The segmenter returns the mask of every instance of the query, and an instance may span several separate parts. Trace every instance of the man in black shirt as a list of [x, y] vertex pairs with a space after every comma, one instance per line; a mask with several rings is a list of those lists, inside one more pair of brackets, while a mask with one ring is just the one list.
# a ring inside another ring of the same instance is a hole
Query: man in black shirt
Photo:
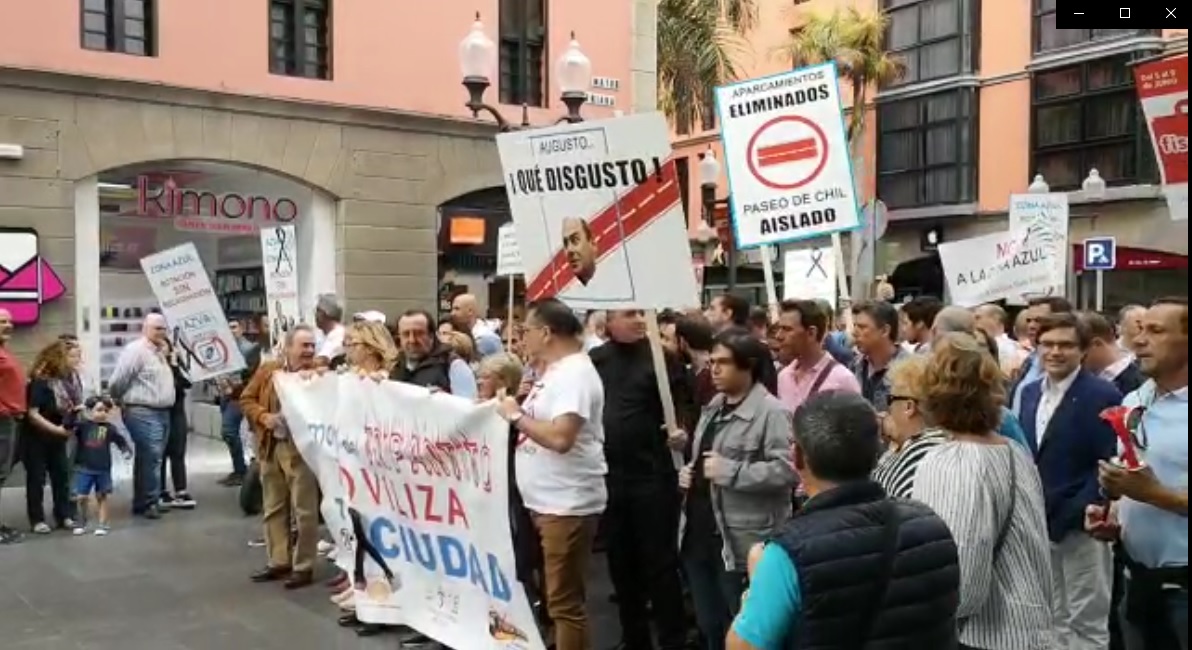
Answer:
[[[653, 648], [649, 613], [652, 612], [660, 648], [675, 650], [685, 647], [686, 631], [676, 543], [680, 503], [672, 451], [684, 449], [686, 437], [665, 432], [664, 415], [641, 311], [610, 311], [607, 318], [608, 341], [589, 353], [601, 378], [605, 393], [604, 424], [608, 498], [604, 521], [610, 574], [616, 593], [625, 650], [644, 650]], [[681, 363], [669, 356], [668, 379], [675, 402], [689, 401], [689, 383]]]

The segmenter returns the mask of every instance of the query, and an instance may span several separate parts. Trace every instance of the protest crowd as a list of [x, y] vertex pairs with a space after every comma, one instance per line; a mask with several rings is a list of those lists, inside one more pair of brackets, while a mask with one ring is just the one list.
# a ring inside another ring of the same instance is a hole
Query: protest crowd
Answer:
[[[370, 383], [401, 382], [489, 405], [508, 423], [509, 527], [519, 580], [548, 643], [559, 650], [591, 648], [584, 586], [591, 555], [602, 549], [612, 578], [624, 649], [969, 648], [988, 650], [1171, 650], [1187, 647], [1187, 411], [1188, 307], [1182, 296], [1124, 308], [1116, 322], [1053, 297], [1035, 299], [1012, 320], [999, 303], [964, 309], [932, 299], [857, 302], [838, 314], [824, 300], [784, 300], [770, 314], [726, 293], [700, 311], [657, 314], [667, 377], [656, 377], [645, 311], [576, 311], [554, 298], [533, 302], [508, 323], [482, 319], [473, 296], [459, 295], [442, 321], [423, 309], [390, 315], [368, 310], [348, 319], [334, 296], [321, 296], [314, 325], [296, 325], [277, 341], [246, 342], [232, 323], [249, 367], [219, 380], [231, 470], [223, 484], [260, 489], [265, 559], [252, 581], [299, 589], [325, 579], [341, 623], [362, 635], [395, 634], [407, 645], [431, 641], [418, 630], [366, 620], [355, 611], [368, 559], [396, 579], [371, 542], [364, 514], [352, 508], [348, 540], [321, 529], [320, 498], [330, 480], [303, 458], [282, 412], [277, 375], [295, 374], [307, 381], [336, 373]], [[107, 534], [113, 448], [135, 457], [133, 514], [155, 521], [164, 511], [196, 507], [186, 485], [185, 413], [178, 408], [189, 382], [178, 366], [161, 314], [146, 316], [141, 337], [127, 344], [105, 394], [89, 396], [79, 380], [80, 348], [69, 336], [53, 342], [25, 370], [3, 346], [12, 327], [0, 311], [0, 428], [23, 433], [16, 456], [26, 466], [29, 531]], [[677, 425], [668, 427], [659, 384], [668, 385]], [[249, 465], [241, 446], [241, 419], [252, 429]], [[47, 477], [54, 507], [47, 518], [42, 502]], [[20, 532], [5, 526], [4, 542], [19, 541]], [[333, 562], [351, 544], [355, 557]], [[117, 408], [123, 426], [109, 424]]]

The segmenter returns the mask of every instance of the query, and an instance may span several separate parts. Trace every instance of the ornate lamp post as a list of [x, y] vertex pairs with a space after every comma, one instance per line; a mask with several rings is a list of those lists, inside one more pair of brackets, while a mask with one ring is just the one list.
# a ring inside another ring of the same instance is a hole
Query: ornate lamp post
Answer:
[[[484, 101], [484, 94], [491, 83], [490, 78], [496, 58], [496, 46], [485, 32], [478, 12], [469, 32], [459, 44], [459, 59], [464, 86], [470, 95], [466, 106], [476, 118], [482, 111], [492, 116], [501, 131], [507, 131], [530, 127], [527, 108], [524, 104], [521, 124], [516, 126], [509, 122], [498, 109]], [[555, 73], [561, 92], [561, 99], [568, 112], [557, 121], [575, 123], [583, 120], [580, 110], [586, 100], [592, 74], [591, 62], [583, 53], [573, 31], [569, 45], [556, 63]]]
[[701, 269], [698, 283], [702, 294], [705, 285], [706, 269], [711, 261], [719, 242], [719, 237], [717, 233], [706, 221], [701, 219], [698, 226], [689, 236], [689, 244], [693, 252], [693, 257], [698, 260]]
[[1045, 194], [1050, 192], [1050, 186], [1045, 180], [1043, 174], [1036, 174], [1032, 182], [1028, 187], [1028, 192], [1034, 194]]
[[[713, 149], [709, 146], [708, 150], [701, 155], [697, 170], [701, 186], [701, 196], [705, 223], [713, 219], [717, 206], [728, 205], [728, 197], [717, 200], [716, 195], [721, 169], [720, 164], [716, 158]], [[726, 259], [725, 263], [728, 271], [728, 291], [733, 293], [737, 284], [737, 251], [731, 233], [727, 241], [722, 242], [726, 252]]]

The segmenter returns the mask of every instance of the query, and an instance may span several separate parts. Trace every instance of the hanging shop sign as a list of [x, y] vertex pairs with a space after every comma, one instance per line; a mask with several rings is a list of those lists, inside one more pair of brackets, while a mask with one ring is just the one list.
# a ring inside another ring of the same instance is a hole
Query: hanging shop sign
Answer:
[[295, 222], [299, 213], [298, 203], [288, 198], [275, 198], [259, 195], [245, 195], [234, 192], [220, 194], [207, 190], [181, 187], [170, 177], [157, 188], [152, 187], [148, 176], [139, 176], [137, 180], [137, 195], [136, 216], [172, 218], [177, 230], [234, 234], [255, 234], [262, 227]]

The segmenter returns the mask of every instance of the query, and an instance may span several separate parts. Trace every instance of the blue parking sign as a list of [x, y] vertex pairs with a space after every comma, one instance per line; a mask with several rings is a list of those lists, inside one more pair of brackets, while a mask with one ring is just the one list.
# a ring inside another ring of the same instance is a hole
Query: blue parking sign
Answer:
[[1098, 237], [1084, 240], [1083, 247], [1083, 269], [1089, 271], [1106, 271], [1113, 270], [1116, 265], [1116, 240], [1112, 237]]

